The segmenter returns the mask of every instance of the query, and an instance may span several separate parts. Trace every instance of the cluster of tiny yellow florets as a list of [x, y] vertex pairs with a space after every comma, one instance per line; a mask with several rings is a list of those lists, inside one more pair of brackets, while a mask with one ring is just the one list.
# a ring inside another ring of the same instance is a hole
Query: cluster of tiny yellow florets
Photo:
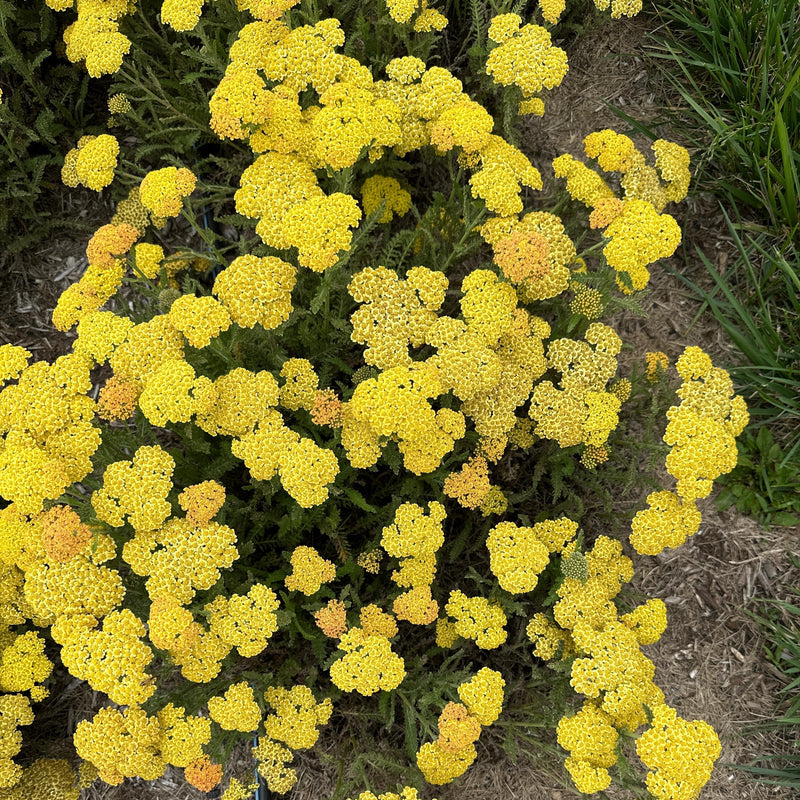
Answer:
[[112, 183], [119, 153], [119, 145], [115, 137], [107, 134], [103, 134], [99, 136], [85, 136], [80, 139], [77, 146], [66, 155], [62, 171], [62, 180], [67, 186], [74, 187], [81, 185], [98, 192]]
[[194, 190], [196, 185], [196, 177], [186, 168], [167, 167], [149, 172], [142, 181], [139, 188], [139, 196], [144, 207], [153, 214], [159, 217], [176, 217], [182, 209], [183, 198], [188, 197]]
[[[695, 501], [708, 496], [716, 479], [734, 468], [737, 462], [736, 438], [750, 420], [743, 397], [734, 395], [732, 380], [726, 371], [713, 365], [708, 355], [699, 347], [689, 346], [678, 359], [676, 367], [683, 382], [678, 390], [679, 404], [667, 411], [668, 425], [663, 439], [671, 448], [666, 460], [667, 471], [676, 479], [676, 492], [660, 491], [652, 493], [647, 498], [648, 508], [638, 512], [632, 523], [631, 543], [638, 552], [654, 556], [668, 547], [677, 547], [698, 530], [701, 520]], [[662, 354], [651, 354], [655, 372], [655, 364], [662, 370], [666, 359]]]
[[653, 716], [649, 729], [636, 741], [636, 751], [641, 760], [650, 770], [646, 778], [647, 789], [658, 800], [679, 800], [698, 797], [701, 789], [710, 778], [714, 763], [721, 753], [721, 745], [718, 737], [711, 726], [702, 721], [689, 722], [677, 716], [676, 711], [663, 703], [654, 706], [652, 710]]
[[505, 628], [507, 621], [506, 615], [499, 604], [493, 603], [481, 596], [469, 597], [459, 590], [453, 590], [450, 594], [445, 610], [448, 616], [455, 619], [455, 629], [459, 636], [474, 640], [478, 647], [482, 649], [495, 649], [507, 640], [507, 632]]
[[299, 591], [308, 596], [316, 593], [322, 585], [335, 579], [336, 568], [333, 563], [322, 558], [314, 547], [298, 546], [294, 551], [291, 557], [292, 573], [285, 578], [285, 585], [291, 591]]
[[428, 783], [435, 785], [446, 784], [463, 774], [474, 761], [477, 755], [474, 744], [479, 737], [483, 726], [491, 725], [497, 718], [502, 708], [504, 696], [503, 690], [505, 683], [500, 673], [484, 667], [471, 679], [457, 687], [461, 703], [447, 703], [438, 720], [439, 736], [436, 741], [424, 744], [417, 753], [417, 764]]
[[120, 20], [136, 8], [126, 0], [79, 0], [76, 5], [72, 0], [46, 0], [48, 6], [56, 11], [64, 11], [77, 5], [77, 19], [65, 28], [63, 35], [67, 58], [72, 62], [85, 61], [86, 68], [90, 76], [95, 77], [117, 72], [121, 66], [123, 57], [130, 51], [131, 42], [119, 29]]
[[[521, 25], [523, 20], [516, 14], [503, 14], [493, 18], [488, 33], [488, 38], [499, 45], [489, 53], [485, 71], [498, 83], [505, 86], [513, 84], [519, 87], [528, 105], [522, 106], [521, 113], [543, 113], [542, 99], [534, 97], [544, 89], [552, 89], [560, 85], [568, 69], [566, 51], [553, 45], [550, 34], [545, 28], [532, 24]], [[540, 102], [536, 105], [530, 105], [532, 98]]]
[[547, 354], [549, 365], [562, 374], [559, 388], [549, 381], [542, 381], [533, 390], [529, 415], [537, 424], [534, 432], [539, 436], [556, 440], [562, 448], [582, 443], [588, 446], [601, 447], [618, 424], [621, 401], [615, 393], [607, 389], [607, 383], [615, 374], [617, 366], [616, 357], [621, 348], [621, 341], [613, 329], [601, 323], [593, 323], [587, 330], [584, 341], [566, 338], [551, 341]]
[[348, 692], [356, 691], [365, 696], [370, 696], [379, 691], [391, 691], [401, 684], [406, 674], [404, 659], [392, 650], [389, 638], [377, 633], [368, 633], [360, 627], [354, 627], [342, 635], [337, 647], [345, 653], [330, 666], [331, 681], [341, 690]]

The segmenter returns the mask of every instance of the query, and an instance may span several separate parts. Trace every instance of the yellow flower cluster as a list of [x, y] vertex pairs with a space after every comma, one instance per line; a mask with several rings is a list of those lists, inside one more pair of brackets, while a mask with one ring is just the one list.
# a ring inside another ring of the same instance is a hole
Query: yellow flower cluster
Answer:
[[[359, 794], [355, 800], [418, 800], [418, 793], [416, 789], [406, 786], [401, 790], [400, 794], [389, 792], [383, 793], [377, 796], [370, 791], [366, 791]], [[352, 798], [347, 799], [352, 800]]]
[[[598, 161], [599, 166], [606, 172], [618, 172], [622, 176], [620, 182], [625, 199], [638, 199], [647, 201], [660, 213], [669, 201], [679, 202], [685, 198], [690, 180], [688, 152], [682, 146], [663, 140], [654, 141], [652, 148], [656, 156], [656, 169], [647, 165], [644, 155], [637, 149], [631, 139], [612, 130], [607, 129], [587, 135], [584, 141], [586, 156]], [[659, 180], [659, 172], [664, 182], [663, 186]]]
[[45, 642], [34, 630], [17, 635], [11, 634], [13, 641], [9, 643], [3, 642], [3, 634], [0, 627], [0, 691], [11, 693], [29, 692], [32, 700], [41, 702], [48, 694], [48, 690], [42, 685], [52, 672], [53, 664], [44, 653]]
[[502, 608], [481, 596], [469, 597], [459, 590], [453, 590], [450, 594], [445, 610], [449, 617], [454, 618], [458, 635], [475, 641], [478, 647], [482, 649], [495, 649], [507, 640], [507, 632], [505, 628], [507, 618]]
[[486, 64], [486, 73], [502, 86], [515, 85], [520, 88], [525, 99], [529, 100], [545, 88], [552, 89], [560, 85], [568, 69], [566, 52], [552, 44], [550, 33], [543, 27], [532, 24], [521, 26], [522, 20], [517, 14], [502, 14], [493, 18], [488, 31], [488, 38], [499, 45], [490, 52]]
[[137, 705], [146, 701], [155, 691], [155, 683], [145, 670], [154, 657], [151, 648], [141, 640], [146, 636], [145, 626], [128, 608], [117, 611], [113, 611], [106, 616], [100, 629], [96, 629], [97, 620], [87, 615], [79, 615], [61, 618], [50, 628], [54, 639], [61, 644], [61, 661], [72, 675], [87, 682], [93, 689], [106, 693], [113, 702], [119, 705]]
[[537, 423], [535, 432], [539, 437], [556, 440], [562, 448], [581, 444], [598, 447], [603, 445], [618, 423], [618, 414], [621, 404], [619, 397], [605, 387], [616, 371], [617, 365], [616, 357], [621, 350], [621, 341], [613, 329], [601, 323], [593, 323], [587, 330], [583, 341], [567, 338], [550, 341], [547, 355], [549, 367], [562, 373], [559, 389], [549, 381], [541, 381], [532, 391], [529, 415]]
[[411, 365], [408, 346], [419, 347], [425, 342], [426, 334], [437, 318], [437, 313], [444, 301], [448, 285], [446, 275], [421, 267], [415, 267], [409, 270], [405, 279], [400, 279], [394, 271], [383, 267], [368, 267], [354, 274], [348, 286], [349, 293], [361, 306], [350, 316], [353, 327], [352, 341], [367, 345], [363, 354], [365, 362], [384, 370], [394, 367]]
[[427, 517], [422, 507], [413, 503], [404, 503], [397, 510], [392, 524], [383, 528], [382, 532], [381, 545], [388, 555], [401, 559], [400, 569], [392, 572], [392, 580], [400, 586], [414, 588], [431, 585], [436, 572], [436, 553], [444, 542], [443, 522], [445, 518], [445, 510], [442, 504], [434, 501], [429, 503]]
[[[117, 72], [121, 66], [123, 57], [130, 51], [131, 42], [119, 29], [120, 20], [126, 15], [132, 12], [134, 7], [125, 0], [77, 0], [77, 20], [65, 28], [63, 38], [66, 48], [66, 56], [73, 63], [85, 61], [87, 71], [92, 78]], [[46, 0], [48, 6], [57, 11], [62, 11], [73, 7], [73, 0]]]
[[275, 613], [279, 606], [278, 598], [274, 591], [261, 584], [254, 584], [245, 595], [217, 596], [213, 601], [205, 606], [211, 631], [228, 644], [236, 648], [242, 657], [253, 657], [262, 652], [267, 646], [269, 640], [278, 629], [277, 617]]
[[393, 367], [383, 372], [376, 378], [371, 378], [358, 384], [349, 402], [345, 404], [343, 415], [342, 442], [350, 462], [354, 467], [363, 468], [376, 464], [384, 442], [391, 438], [396, 440], [406, 468], [417, 475], [434, 471], [443, 458], [465, 434], [465, 421], [461, 413], [448, 409], [433, 410], [428, 401], [443, 393], [443, 388], [432, 365], [422, 362], [414, 362], [408, 366]]
[[312, 364], [306, 359], [290, 358], [285, 361], [281, 369], [280, 375], [285, 381], [280, 390], [280, 404], [283, 408], [295, 411], [301, 408], [310, 411], [316, 402], [318, 386], [318, 377]]
[[34, 715], [30, 706], [30, 700], [22, 694], [1, 694], [0, 699], [0, 791], [18, 784], [23, 774], [23, 768], [14, 762], [13, 757], [21, 750], [23, 737], [18, 728], [32, 724], [34, 720]]
[[629, 282], [618, 276], [617, 283], [622, 292], [629, 293], [643, 289], [649, 279], [649, 271], [645, 268], [659, 259], [672, 256], [681, 240], [681, 231], [676, 221], [670, 215], [658, 213], [651, 203], [644, 200], [632, 199], [623, 202], [621, 213], [603, 230], [603, 237], [611, 240], [604, 249], [604, 255], [609, 265], [619, 273], [627, 274]]
[[102, 780], [112, 785], [118, 785], [127, 777], [137, 777], [147, 780], [155, 780], [163, 774], [166, 764], [160, 752], [162, 729], [156, 716], [149, 717], [143, 709], [133, 706], [122, 711], [108, 707], [101, 708], [91, 721], [84, 720], [78, 723], [73, 739], [78, 755], [95, 766]]
[[149, 172], [142, 181], [139, 187], [139, 196], [144, 207], [153, 214], [159, 217], [175, 217], [180, 213], [184, 198], [189, 196], [194, 190], [196, 185], [196, 177], [186, 168], [167, 167]]
[[168, 316], [172, 325], [183, 334], [191, 346], [197, 348], [204, 348], [222, 332], [228, 329], [231, 323], [231, 318], [226, 308], [211, 296], [197, 297], [193, 294], [180, 296], [171, 305]]
[[448, 703], [438, 719], [439, 736], [436, 741], [424, 744], [417, 753], [417, 764], [428, 783], [435, 785], [446, 784], [463, 774], [474, 761], [477, 754], [474, 744], [480, 736], [482, 726], [489, 726], [495, 722], [502, 708], [505, 682], [500, 673], [483, 667], [472, 679], [459, 685], [458, 693], [462, 703]]
[[616, 764], [617, 758], [615, 748], [619, 737], [609, 715], [599, 708], [595, 702], [587, 699], [578, 713], [570, 717], [564, 717], [559, 721], [557, 729], [558, 743], [571, 754], [564, 762], [579, 792], [589, 794], [607, 789], [612, 781], [608, 769]]
[[210, 589], [220, 579], [220, 570], [231, 566], [239, 556], [236, 546], [237, 537], [233, 528], [214, 522], [199, 525], [187, 519], [173, 518], [157, 529], [137, 528], [136, 536], [126, 542], [123, 548], [123, 558], [139, 576], [147, 576], [146, 587], [151, 600], [161, 596], [172, 597], [182, 605], [190, 603], [198, 590]]
[[366, 633], [361, 627], [354, 627], [343, 634], [337, 647], [345, 653], [330, 666], [330, 676], [333, 683], [341, 690], [347, 692], [356, 691], [365, 696], [370, 696], [381, 690], [388, 692], [393, 690], [401, 684], [405, 676], [405, 663], [402, 657], [392, 651], [389, 639], [382, 635]]
[[291, 295], [296, 279], [296, 269], [290, 264], [272, 256], [262, 257], [245, 255], [237, 258], [216, 277], [213, 290], [236, 324], [245, 328], [252, 328], [258, 323], [266, 330], [271, 330], [287, 320], [292, 310]]
[[78, 800], [82, 788], [78, 783], [78, 779], [68, 760], [62, 759], [38, 758], [28, 767], [23, 770], [18, 782], [12, 787], [5, 789], [2, 795], [5, 800], [26, 800], [32, 797], [55, 798], [59, 800]]
[[320, 589], [322, 585], [336, 579], [336, 568], [333, 563], [322, 558], [314, 547], [300, 546], [293, 551], [290, 561], [293, 570], [285, 579], [285, 586], [291, 591], [299, 591], [308, 597], [314, 594]]
[[666, 354], [659, 351], [646, 353], [646, 375], [647, 379], [650, 383], [654, 383], [658, 381], [660, 375], [667, 371], [669, 364], [669, 360]]
[[176, 30], [182, 32], [192, 30], [198, 23], [205, 0], [163, 0], [161, 8], [161, 21]]
[[696, 507], [696, 500], [707, 497], [716, 478], [734, 469], [737, 461], [736, 439], [750, 419], [743, 397], [736, 395], [729, 374], [724, 370], [713, 365], [708, 355], [699, 347], [691, 346], [686, 348], [675, 365], [683, 382], [677, 393], [682, 402], [667, 411], [668, 424], [663, 439], [671, 448], [666, 460], [667, 471], [677, 480], [675, 493], [667, 491], [654, 492], [647, 498], [648, 508], [638, 512], [632, 523], [631, 543], [638, 552], [653, 555], [660, 553], [664, 548], [679, 546], [699, 529], [701, 517]]
[[222, 697], [211, 697], [208, 702], [209, 715], [223, 730], [247, 732], [254, 732], [262, 721], [262, 712], [255, 700], [252, 687], [246, 682], [231, 684]]
[[463, 508], [472, 509], [479, 508], [486, 498], [492, 488], [489, 480], [487, 460], [482, 456], [474, 456], [464, 463], [460, 472], [451, 472], [445, 480], [443, 492], [446, 496], [456, 499]]
[[278, 687], [268, 687], [264, 696], [267, 703], [274, 709], [273, 713], [268, 714], [264, 722], [266, 734], [270, 739], [281, 742], [293, 750], [312, 748], [316, 744], [319, 734], [318, 728], [329, 721], [333, 708], [330, 697], [318, 704], [310, 688], [303, 685], [297, 685], [289, 689]]
[[638, 14], [642, 8], [642, 0], [594, 0], [595, 6], [600, 10], [607, 10], [611, 5], [611, 17], [617, 19], [623, 16], [627, 16], [632, 17]]
[[510, 522], [500, 522], [489, 531], [486, 544], [490, 554], [490, 568], [502, 588], [511, 593], [524, 593], [532, 591], [537, 585], [539, 576], [551, 560], [548, 546], [539, 535], [539, 530], [547, 528], [548, 522], [538, 523], [532, 527], [522, 527]]
[[103, 486], [92, 494], [92, 504], [99, 519], [114, 527], [124, 526], [126, 519], [136, 531], [151, 531], [159, 527], [171, 513], [171, 507], [166, 498], [172, 488], [171, 478], [175, 465], [173, 457], [159, 445], [139, 447], [132, 460], [115, 462], [107, 467], [103, 477]]
[[711, 726], [702, 721], [689, 722], [677, 716], [677, 711], [662, 703], [652, 707], [653, 717], [649, 728], [636, 740], [636, 751], [642, 761], [650, 770], [646, 778], [647, 789], [657, 800], [677, 800], [681, 798], [697, 798], [702, 788], [711, 776], [714, 763], [721, 753], [721, 745], [718, 737]]
[[296, 770], [287, 768], [286, 764], [292, 760], [293, 756], [291, 750], [279, 743], [265, 737], [260, 739], [258, 745], [252, 749], [252, 754], [257, 762], [257, 769], [260, 775], [264, 777], [271, 792], [282, 793], [288, 792], [297, 781]]
[[252, 477], [257, 480], [269, 480], [278, 472], [284, 489], [305, 509], [324, 502], [328, 496], [328, 487], [335, 479], [339, 471], [338, 461], [333, 451], [319, 446], [312, 439], [300, 438], [298, 434], [286, 427], [279, 412], [270, 409], [258, 419], [258, 427], [255, 431], [242, 435], [232, 443], [232, 454], [242, 459], [250, 471]]
[[[57, 499], [71, 483], [82, 480], [92, 469], [91, 459], [100, 444], [100, 430], [93, 425], [95, 402], [87, 395], [91, 388], [90, 371], [93, 365], [91, 360], [81, 355], [71, 353], [60, 357], [51, 365], [41, 360], [23, 369], [16, 384], [11, 384], [0, 390], [0, 496], [13, 503], [22, 514], [34, 514], [41, 510], [45, 500]], [[15, 371], [23, 365], [20, 357], [9, 368]]]
[[361, 219], [361, 210], [353, 197], [339, 193], [325, 195], [319, 187], [311, 167], [296, 156], [271, 152], [259, 157], [241, 176], [241, 187], [235, 194], [236, 210], [247, 217], [259, 219], [256, 231], [266, 243], [278, 249], [298, 248], [298, 260], [301, 265], [320, 272], [336, 263], [340, 250], [350, 250], [351, 229]]
[[85, 136], [80, 139], [76, 148], [68, 152], [62, 170], [62, 180], [67, 186], [74, 187], [81, 185], [98, 192], [110, 184], [113, 180], [119, 152], [119, 145], [115, 137], [108, 134], [103, 134], [99, 136]]
[[382, 206], [382, 213], [379, 219], [380, 223], [391, 222], [395, 214], [402, 218], [409, 210], [412, 202], [410, 193], [401, 187], [400, 183], [395, 178], [378, 175], [374, 175], [365, 180], [361, 190], [363, 207], [365, 215], [369, 217]]

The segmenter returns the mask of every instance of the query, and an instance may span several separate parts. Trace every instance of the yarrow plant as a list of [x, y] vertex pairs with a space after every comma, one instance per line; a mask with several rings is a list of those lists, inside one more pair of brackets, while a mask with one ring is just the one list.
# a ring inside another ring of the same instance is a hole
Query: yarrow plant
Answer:
[[[71, 799], [93, 781], [157, 780], [171, 764], [202, 792], [218, 787], [235, 744], [245, 743], [271, 792], [287, 793], [297, 781], [294, 752], [312, 748], [349, 714], [405, 731], [405, 752], [397, 752], [392, 773], [403, 786], [355, 787], [353, 771], [340, 791], [363, 800], [417, 800], [462, 775], [478, 757], [476, 742], [502, 728], [531, 672], [540, 676], [541, 704], [552, 699], [551, 728], [577, 790], [588, 794], [634, 780], [662, 800], [697, 797], [721, 750], [709, 724], [681, 719], [655, 681], [655, 666], [641, 649], [658, 641], [667, 626], [666, 606], [656, 597], [634, 605], [624, 587], [634, 579], [632, 552], [650, 556], [683, 543], [701, 523], [697, 504], [736, 463], [736, 437], [747, 423], [747, 409], [725, 373], [699, 347], [688, 347], [675, 364], [681, 383], [670, 409], [670, 365], [662, 353], [643, 354], [629, 377], [618, 374], [622, 339], [603, 318], [608, 309], [632, 308], [658, 260], [674, 253], [681, 231], [666, 207], [686, 197], [689, 157], [679, 145], [656, 141], [654, 167], [627, 137], [604, 129], [583, 142], [594, 167], [563, 154], [551, 166], [570, 197], [587, 207], [580, 241], [569, 234], [582, 220], [565, 219], [531, 202], [544, 177], [523, 152], [495, 132], [495, 119], [451, 70], [418, 56], [448, 20], [426, 4], [387, 2], [385, 10], [407, 52], [358, 50], [348, 23], [303, 3], [236, 0], [239, 28], [225, 28], [225, 65], [208, 104], [220, 162], [247, 154], [235, 191], [212, 186], [190, 161], [146, 170], [87, 244], [88, 269], [61, 297], [52, 315], [56, 329], [75, 334], [70, 352], [50, 364], [11, 344], [0, 348], [0, 613], [0, 798], [21, 800], [54, 786]], [[542, 25], [502, 12], [489, 23], [485, 75], [522, 96], [519, 113], [545, 113], [541, 91], [558, 87], [568, 62]], [[25, 759], [23, 731], [51, 690], [55, 662], [99, 696], [99, 706], [71, 732], [75, 759]], [[115, 71], [129, 44], [121, 30], [132, 6], [98, 1], [77, 4], [78, 19], [67, 29], [68, 58], [84, 60], [91, 75]], [[121, 142], [106, 135], [81, 140], [65, 157], [64, 181], [99, 190], [115, 181]], [[630, 489], [643, 451], [664, 463], [676, 486], [658, 489], [628, 515], [610, 500], [622, 481]], [[197, 36], [227, 24], [216, 4], [164, 0], [161, 22]], [[205, 194], [223, 193], [230, 207], [224, 238], [200, 221]], [[666, 412], [663, 445], [632, 436], [629, 421]], [[223, 800], [246, 800], [255, 788], [247, 777], [227, 774]], [[547, 2], [539, 10], [549, 25], [558, 20], [564, 3]], [[614, 1], [612, 16], [638, 12], [637, 3]], [[111, 111], [125, 115], [131, 104], [117, 95]]]

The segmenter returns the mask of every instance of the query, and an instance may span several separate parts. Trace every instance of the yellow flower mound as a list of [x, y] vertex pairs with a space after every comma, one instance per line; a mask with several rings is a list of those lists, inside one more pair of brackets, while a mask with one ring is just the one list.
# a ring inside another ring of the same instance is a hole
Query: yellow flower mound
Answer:
[[314, 547], [300, 546], [293, 551], [290, 561], [292, 566], [292, 573], [285, 578], [285, 586], [291, 591], [299, 591], [308, 596], [316, 593], [322, 585], [335, 579], [337, 569], [333, 563], [322, 558]]
[[245, 682], [232, 684], [221, 697], [211, 697], [208, 702], [209, 713], [212, 719], [219, 724], [223, 730], [234, 730], [244, 732], [251, 732], [256, 730], [262, 721], [262, 713], [255, 699], [252, 687]]
[[271, 739], [282, 742], [293, 750], [312, 748], [318, 740], [320, 726], [327, 724], [333, 710], [332, 701], [328, 698], [318, 704], [310, 688], [303, 685], [297, 685], [289, 689], [278, 687], [268, 687], [264, 696], [267, 703], [274, 709], [274, 713], [268, 714], [264, 722], [266, 734]]
[[350, 630], [342, 636], [338, 646], [345, 653], [343, 657], [333, 663], [330, 668], [331, 681], [342, 691], [350, 692], [355, 691], [365, 696], [370, 696], [379, 691], [391, 691], [399, 686], [406, 675], [404, 659], [392, 651], [389, 639], [379, 635], [371, 635], [356, 627]]
[[216, 633], [226, 642], [236, 648], [242, 657], [253, 657], [262, 652], [268, 645], [268, 641], [278, 629], [277, 617], [275, 613], [279, 606], [278, 598], [274, 591], [261, 584], [254, 584], [246, 595], [219, 596], [213, 601], [205, 606], [211, 630]]
[[152, 171], [145, 176], [139, 188], [140, 197], [143, 204], [150, 212], [160, 217], [176, 217], [182, 209], [183, 198], [187, 197], [194, 191], [196, 184], [196, 177], [186, 168], [167, 167], [158, 170]]
[[678, 717], [675, 710], [662, 703], [653, 707], [653, 718], [649, 728], [636, 742], [636, 751], [642, 761], [649, 769], [646, 780], [648, 790], [659, 800], [695, 800], [710, 777], [714, 763], [721, 753], [721, 747], [719, 739], [711, 726], [702, 721], [689, 722]]
[[492, 604], [484, 597], [468, 597], [459, 590], [453, 590], [445, 607], [446, 613], [456, 620], [456, 632], [462, 637], [474, 640], [480, 649], [495, 649], [507, 640], [507, 632], [505, 628], [507, 620], [505, 613], [499, 605]]
[[510, 522], [500, 522], [490, 530], [487, 539], [487, 547], [490, 553], [490, 568], [502, 588], [513, 593], [523, 593], [532, 591], [538, 583], [539, 574], [545, 569], [550, 560], [548, 546], [538, 538], [536, 527], [522, 527]]
[[79, 722], [74, 735], [74, 742], [78, 755], [95, 765], [102, 780], [112, 785], [118, 785], [127, 777], [139, 777], [145, 780], [155, 780], [163, 774], [166, 764], [161, 753], [161, 726], [157, 717], [147, 715], [143, 709], [135, 706], [121, 711], [107, 707], [99, 710], [91, 721], [86, 720]]
[[587, 700], [579, 712], [573, 716], [564, 717], [558, 722], [557, 732], [559, 745], [571, 753], [564, 763], [572, 778], [578, 791], [587, 794], [605, 790], [612, 783], [608, 769], [616, 764], [617, 757], [614, 751], [619, 737], [610, 717], [592, 702]]

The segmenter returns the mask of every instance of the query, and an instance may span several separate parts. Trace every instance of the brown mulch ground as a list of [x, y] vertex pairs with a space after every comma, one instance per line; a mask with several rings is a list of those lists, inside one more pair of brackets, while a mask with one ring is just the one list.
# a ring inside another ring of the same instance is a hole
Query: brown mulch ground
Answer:
[[[723, 742], [723, 752], [711, 781], [700, 796], [706, 800], [783, 800], [795, 796], [790, 791], [754, 782], [730, 765], [745, 763], [760, 754], [788, 752], [793, 744], [772, 733], [747, 733], [749, 728], [771, 718], [781, 677], [765, 658], [763, 633], [745, 612], [757, 597], [786, 598], [790, 586], [800, 585], [800, 577], [788, 561], [787, 552], [797, 551], [798, 531], [789, 529], [762, 530], [754, 521], [731, 512], [720, 513], [707, 500], [701, 531], [681, 548], [658, 557], [636, 556], [633, 588], [666, 601], [670, 625], [659, 643], [644, 650], [657, 666], [656, 680], [670, 702], [685, 719], [704, 719], [714, 726]], [[658, 117], [667, 96], [657, 76], [648, 73], [641, 58], [649, 22], [642, 18], [597, 24], [570, 54], [570, 70], [562, 86], [551, 94], [544, 119], [529, 121], [527, 143], [546, 178], [548, 161], [565, 151], [580, 157], [585, 134], [604, 127], [625, 128], [603, 102], [616, 103], [634, 118], [646, 120]], [[3, 276], [0, 323], [0, 341], [25, 345], [36, 358], [52, 358], [68, 350], [71, 336], [55, 332], [48, 318], [60, 293], [85, 270], [85, 237], [47, 242], [15, 262], [0, 263]], [[699, 314], [698, 302], [678, 279], [659, 269], [654, 271], [644, 318], [627, 317], [615, 327], [639, 355], [650, 349], [664, 350], [673, 360], [687, 344], [700, 343], [720, 365], [735, 363], [736, 355], [711, 317]], [[489, 800], [507, 798], [560, 800], [577, 795], [556, 769], [537, 768], [521, 763], [510, 765], [490, 741], [479, 744], [479, 759], [462, 779], [433, 793], [442, 800]], [[153, 786], [131, 780], [119, 787], [95, 786], [88, 795], [95, 800], [188, 800], [205, 796], [185, 785], [179, 770], [171, 770]], [[723, 266], [730, 253], [730, 243], [720, 236], [721, 218], [711, 201], [700, 199], [681, 220], [689, 251], [698, 242]], [[336, 778], [335, 768], [319, 769], [316, 755], [297, 754], [300, 778], [289, 800], [316, 800], [332, 795]], [[100, 225], [110, 214], [103, 199], [75, 213], [96, 214]], [[324, 728], [318, 748], [335, 750], [335, 742], [326, 741]], [[685, 265], [701, 281], [696, 258]]]

